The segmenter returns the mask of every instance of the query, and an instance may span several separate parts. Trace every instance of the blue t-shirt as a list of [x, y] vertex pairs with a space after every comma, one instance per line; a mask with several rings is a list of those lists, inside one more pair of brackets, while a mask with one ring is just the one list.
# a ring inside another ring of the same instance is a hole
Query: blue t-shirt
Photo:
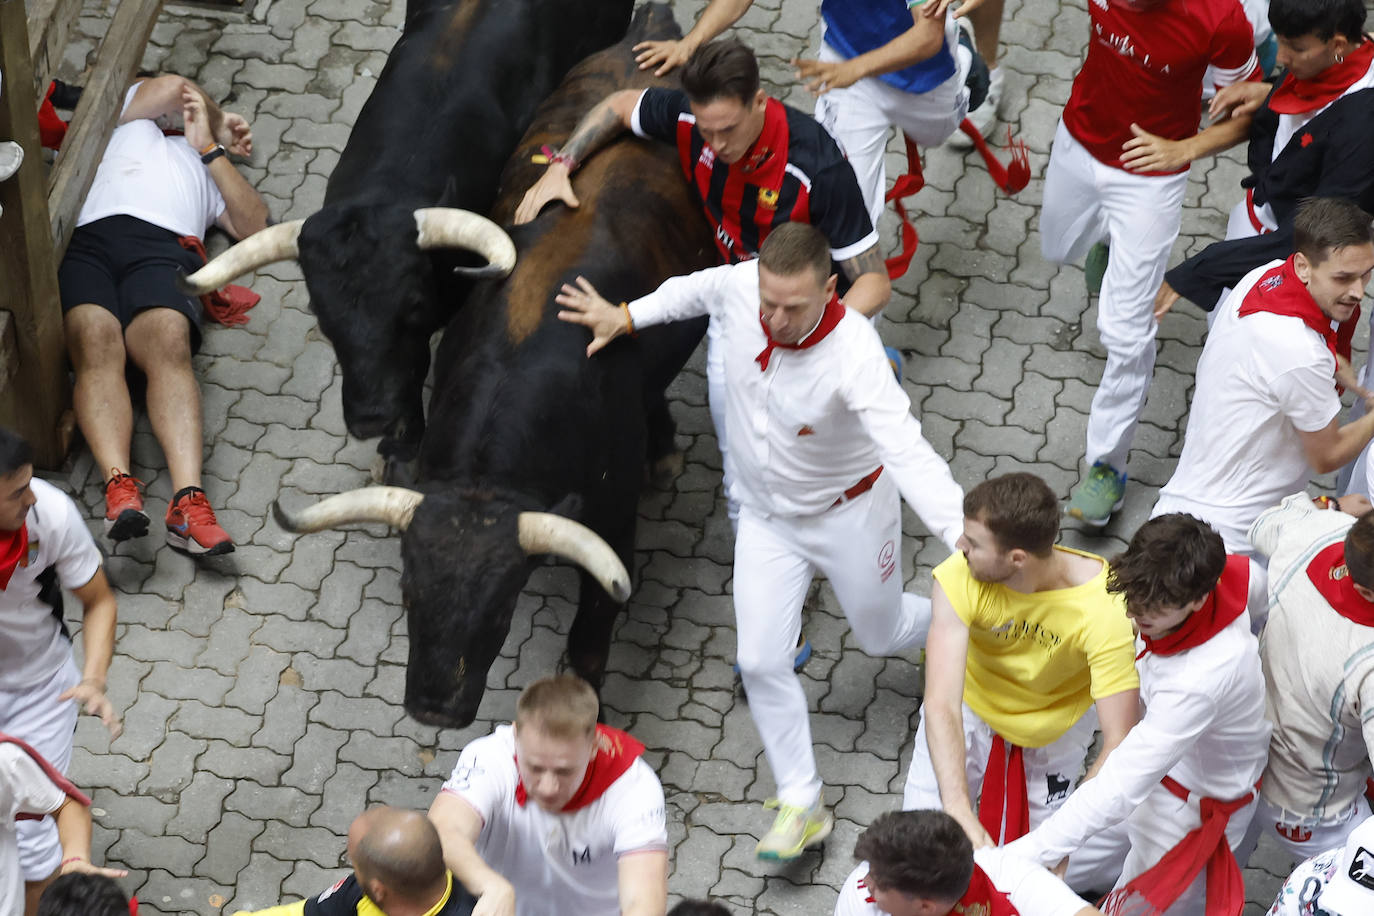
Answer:
[[[854, 58], [884, 45], [912, 27], [913, 20], [907, 0], [822, 0], [821, 11], [826, 26], [824, 41], [846, 58]], [[929, 91], [945, 81], [957, 71], [949, 40], [944, 40], [939, 51], [931, 57], [903, 69], [879, 75], [878, 79], [903, 91], [917, 93]]]

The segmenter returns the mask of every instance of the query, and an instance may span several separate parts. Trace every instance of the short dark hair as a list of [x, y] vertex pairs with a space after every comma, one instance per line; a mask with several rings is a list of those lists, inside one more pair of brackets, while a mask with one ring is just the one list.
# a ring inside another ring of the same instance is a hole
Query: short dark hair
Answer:
[[1363, 0], [1269, 0], [1268, 21], [1276, 34], [1287, 39], [1294, 39], [1313, 34], [1319, 41], [1328, 41], [1338, 33], [1357, 45], [1362, 39], [1367, 12]]
[[830, 274], [831, 258], [829, 243], [824, 233], [810, 224], [799, 222], [787, 222], [774, 229], [763, 242], [759, 251], [759, 266], [781, 276], [794, 276], [809, 268], [816, 274], [823, 285]]
[[1374, 589], [1374, 511], [1363, 514], [1348, 531], [1345, 540], [1345, 564], [1353, 582], [1367, 589]]
[[668, 911], [667, 916], [730, 916], [730, 911], [722, 905], [714, 901], [689, 899], [680, 902]]
[[1309, 197], [1299, 201], [1294, 220], [1295, 248], [1314, 266], [1321, 264], [1334, 250], [1352, 245], [1374, 244], [1374, 219], [1356, 203], [1346, 198], [1325, 197], [1321, 198]]
[[854, 851], [855, 858], [869, 862], [869, 880], [881, 888], [940, 902], [956, 902], [967, 892], [973, 874], [974, 864], [972, 844], [962, 828], [951, 816], [940, 810], [913, 810], [883, 813], [859, 836]]
[[1180, 608], [1205, 596], [1214, 589], [1224, 569], [1227, 555], [1222, 537], [1205, 522], [1193, 516], [1181, 513], [1171, 513], [1150, 519], [1140, 527], [1131, 539], [1125, 552], [1111, 559], [1107, 576], [1107, 592], [1124, 596], [1128, 610], [1148, 612], [1164, 608]]
[[37, 907], [37, 916], [129, 916], [129, 900], [116, 882], [111, 878], [101, 875], [74, 872], [58, 876], [43, 892]]
[[0, 427], [0, 475], [8, 475], [25, 466], [33, 464], [33, 452], [29, 443], [22, 437], [8, 428]]
[[684, 66], [681, 75], [682, 86], [691, 103], [704, 104], [723, 98], [734, 98], [746, 105], [753, 101], [760, 88], [759, 66], [753, 51], [741, 41], [735, 38], [713, 40], [701, 46], [693, 53]]
[[1060, 507], [1054, 493], [1042, 479], [1031, 473], [1017, 472], [989, 479], [978, 484], [965, 495], [963, 509], [965, 517], [976, 520], [988, 528], [1003, 551], [1021, 549], [1042, 557], [1051, 553], [1059, 531]]

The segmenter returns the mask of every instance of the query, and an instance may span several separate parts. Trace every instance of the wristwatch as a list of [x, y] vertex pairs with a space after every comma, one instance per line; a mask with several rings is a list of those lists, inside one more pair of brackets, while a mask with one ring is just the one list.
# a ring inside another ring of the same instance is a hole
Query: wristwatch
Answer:
[[208, 165], [216, 159], [226, 155], [226, 151], [223, 145], [217, 144], [210, 150], [202, 154], [200, 158], [203, 164]]

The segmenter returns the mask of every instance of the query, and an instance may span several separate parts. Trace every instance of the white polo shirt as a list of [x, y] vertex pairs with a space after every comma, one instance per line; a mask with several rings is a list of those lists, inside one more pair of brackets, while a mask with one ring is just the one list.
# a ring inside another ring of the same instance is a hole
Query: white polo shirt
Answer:
[[48, 567], [54, 565], [62, 587], [73, 590], [89, 583], [101, 566], [101, 557], [76, 505], [59, 489], [36, 477], [31, 484], [36, 500], [27, 517], [29, 551], [13, 574], [7, 588], [0, 590], [0, 691], [19, 692], [47, 681], [70, 658], [71, 646], [63, 635], [50, 606], [38, 600], [40, 587], [36, 577]]
[[1321, 336], [1298, 318], [1265, 313], [1239, 317], [1240, 304], [1262, 275], [1283, 262], [1274, 260], [1249, 272], [1218, 308], [1220, 312], [1197, 365], [1196, 383], [1182, 451], [1174, 474], [1160, 492], [1161, 504], [1155, 511], [1173, 511], [1181, 505], [1222, 532], [1229, 552], [1250, 552], [1244, 533], [1261, 513], [1291, 493], [1304, 488], [1312, 474], [1298, 433], [1323, 430], [1339, 413], [1341, 406], [1334, 382], [1335, 361]]
[[894, 378], [877, 334], [868, 319], [849, 309], [826, 337], [807, 349], [774, 348], [764, 369], [755, 360], [768, 344], [759, 317], [758, 261], [754, 260], [700, 271], [668, 280], [654, 292], [629, 304], [631, 318], [638, 328], [708, 314], [714, 327], [719, 323], [724, 356], [730, 497], [762, 516], [809, 516], [827, 511], [841, 494], [881, 465], [928, 528], [953, 549], [963, 529], [962, 490], [954, 480], [948, 466], [923, 437], [908, 397]]
[[65, 799], [65, 792], [50, 780], [39, 765], [24, 751], [12, 743], [0, 741], [0, 916], [23, 916], [25, 903], [24, 881], [19, 863], [18, 845], [15, 829], [15, 815], [19, 813], [42, 814], [55, 810]]
[[[1046, 869], [1028, 861], [1009, 854], [1004, 848], [984, 847], [974, 851], [974, 861], [988, 877], [996, 889], [1006, 894], [1021, 916], [1072, 916], [1090, 905]], [[846, 878], [835, 906], [834, 916], [880, 916], [883, 912], [870, 898], [868, 890], [860, 882], [868, 874], [869, 864], [863, 861]], [[970, 909], [968, 916], [975, 916]]]
[[479, 814], [483, 825], [475, 848], [486, 864], [505, 878], [515, 888], [517, 916], [557, 916], [574, 913], [584, 916], [616, 916], [619, 912], [618, 859], [627, 854], [667, 850], [664, 792], [657, 777], [641, 757], [593, 803], [566, 815], [547, 812], [532, 800], [520, 807], [515, 798], [519, 778], [515, 760], [514, 732], [510, 725], [502, 725], [491, 735], [469, 742], [442, 790], [459, 796]]

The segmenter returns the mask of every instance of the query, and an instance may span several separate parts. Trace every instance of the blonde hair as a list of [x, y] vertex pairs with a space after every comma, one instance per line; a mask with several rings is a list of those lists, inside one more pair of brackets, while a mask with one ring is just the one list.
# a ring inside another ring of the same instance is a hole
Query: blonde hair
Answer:
[[572, 674], [563, 674], [539, 679], [527, 686], [517, 700], [515, 723], [517, 730], [525, 726], [562, 739], [587, 738], [594, 735], [600, 703], [593, 688], [584, 680]]

